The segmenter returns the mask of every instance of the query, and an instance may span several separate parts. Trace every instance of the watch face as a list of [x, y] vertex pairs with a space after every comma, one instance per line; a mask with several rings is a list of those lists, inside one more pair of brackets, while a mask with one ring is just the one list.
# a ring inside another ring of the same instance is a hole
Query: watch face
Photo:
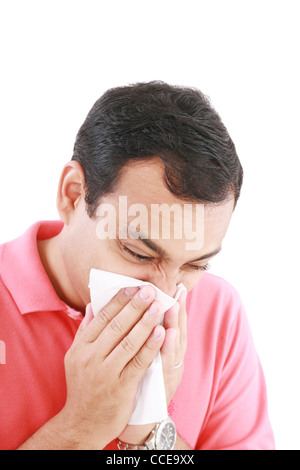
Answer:
[[175, 444], [176, 438], [176, 429], [173, 421], [169, 418], [162, 422], [158, 428], [157, 432], [156, 441], [156, 449], [159, 450], [172, 450]]

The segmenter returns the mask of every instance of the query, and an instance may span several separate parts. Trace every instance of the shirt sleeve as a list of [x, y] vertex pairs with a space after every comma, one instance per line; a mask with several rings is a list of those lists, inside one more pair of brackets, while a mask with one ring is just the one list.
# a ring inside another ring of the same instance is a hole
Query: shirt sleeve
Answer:
[[266, 386], [263, 372], [254, 344], [249, 324], [242, 305], [240, 305], [238, 312], [227, 331], [225, 343], [223, 350], [220, 370], [213, 401], [198, 439], [196, 448], [200, 450], [206, 449], [239, 450], [271, 450], [275, 449], [274, 438], [268, 415]]

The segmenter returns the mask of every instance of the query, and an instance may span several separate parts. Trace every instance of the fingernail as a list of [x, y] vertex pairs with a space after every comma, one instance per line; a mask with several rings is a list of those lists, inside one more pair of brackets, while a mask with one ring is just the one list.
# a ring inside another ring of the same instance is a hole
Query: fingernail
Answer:
[[158, 339], [159, 338], [163, 335], [164, 331], [164, 328], [160, 325], [158, 325], [154, 330], [152, 334], [152, 338], [154, 339]]
[[153, 288], [150, 286], [144, 286], [141, 290], [140, 288], [139, 296], [142, 300], [146, 300], [151, 298], [152, 296], [153, 298]]
[[140, 289], [137, 287], [127, 287], [125, 290], [125, 294], [129, 297], [131, 297], [136, 294], [136, 292]]
[[158, 303], [157, 302], [153, 302], [150, 307], [149, 309], [149, 313], [152, 314], [150, 315], [157, 314], [160, 309], [160, 307]]

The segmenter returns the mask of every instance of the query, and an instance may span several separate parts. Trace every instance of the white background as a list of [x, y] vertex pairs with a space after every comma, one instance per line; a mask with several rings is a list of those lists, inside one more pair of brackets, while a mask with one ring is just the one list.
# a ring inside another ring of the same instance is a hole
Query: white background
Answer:
[[1, 85], [0, 90], [0, 179], [0, 242], [16, 237], [38, 219], [57, 219], [55, 203], [57, 183], [62, 167], [71, 157], [76, 133], [93, 103], [107, 88], [139, 81], [158, 79], [172, 83], [197, 87], [207, 94], [224, 121], [236, 145], [245, 173], [243, 192], [221, 253], [213, 264], [212, 271], [227, 279], [239, 290], [245, 304], [267, 381], [270, 415], [275, 434], [277, 449], [300, 449], [300, 412], [299, 267], [299, 123], [300, 96], [299, 49], [299, 2], [291, 0], [229, 0], [185, 1], [167, 0], [137, 1], [0, 0]]

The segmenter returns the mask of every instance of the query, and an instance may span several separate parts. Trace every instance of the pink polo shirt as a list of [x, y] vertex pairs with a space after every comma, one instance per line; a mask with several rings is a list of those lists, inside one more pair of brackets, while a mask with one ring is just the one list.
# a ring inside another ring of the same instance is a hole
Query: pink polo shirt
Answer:
[[[188, 341], [183, 379], [175, 395], [169, 411], [176, 424], [178, 432], [192, 449], [274, 449], [273, 433], [268, 418], [266, 389], [262, 370], [254, 346], [248, 323], [238, 294], [229, 284], [217, 276], [206, 273], [187, 296], [188, 330]], [[58, 234], [63, 224], [58, 221], [36, 223], [22, 236], [0, 247], [0, 449], [16, 449], [41, 426], [62, 409], [66, 398], [66, 388], [64, 370], [64, 357], [72, 342], [82, 316], [59, 299], [42, 265], [37, 248], [37, 240], [50, 238]], [[116, 448], [114, 442], [107, 448]]]

